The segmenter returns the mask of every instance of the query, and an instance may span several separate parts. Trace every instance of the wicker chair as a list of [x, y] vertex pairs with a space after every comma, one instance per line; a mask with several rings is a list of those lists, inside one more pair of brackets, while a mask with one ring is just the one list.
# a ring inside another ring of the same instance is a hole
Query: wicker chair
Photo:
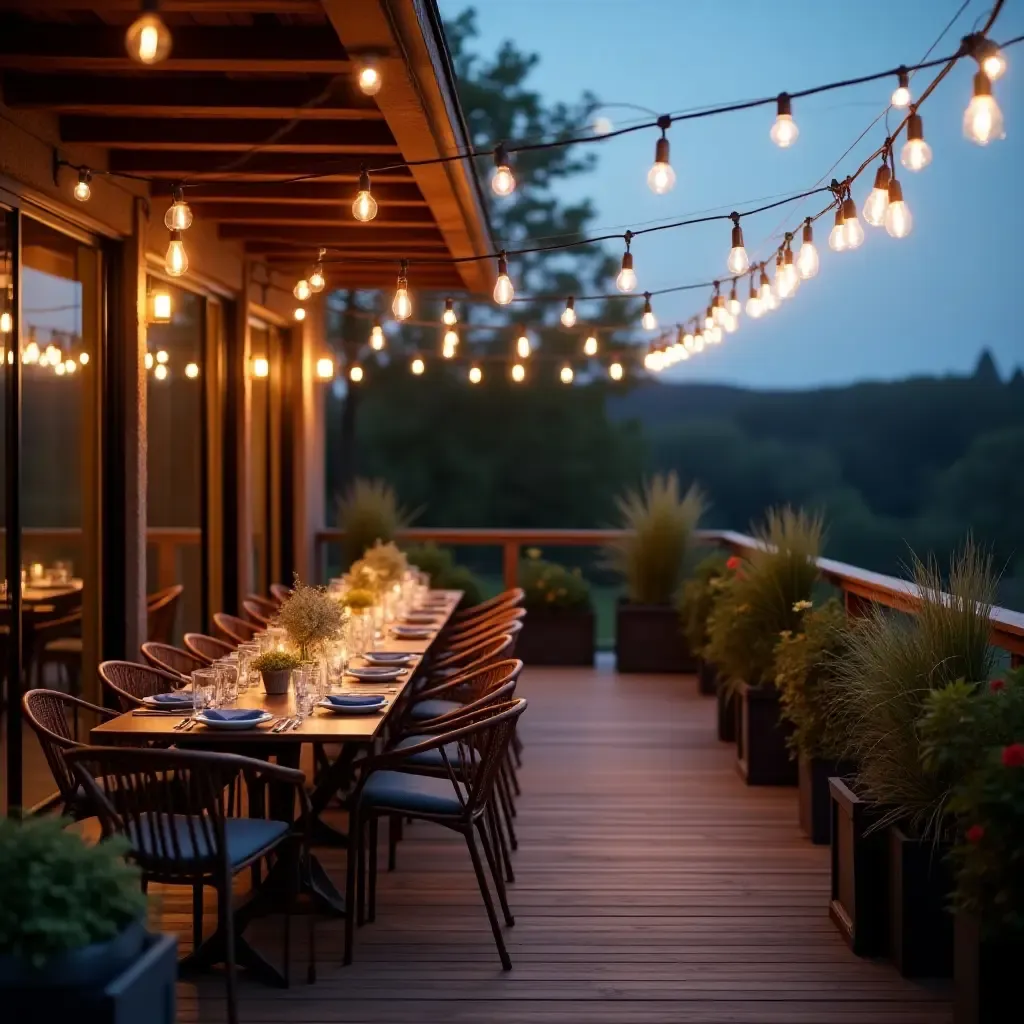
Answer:
[[491, 598], [455, 613], [452, 620], [454, 626], [461, 626], [487, 616], [499, 609], [505, 609], [521, 606], [525, 598], [525, 593], [522, 588], [517, 587], [502, 592]]
[[[344, 963], [351, 964], [353, 956], [357, 877], [362, 877], [365, 854], [364, 826], [369, 840], [368, 905], [371, 920], [375, 915], [377, 863], [376, 850], [379, 817], [397, 815], [434, 822], [464, 835], [503, 967], [511, 968], [480, 854], [481, 845], [496, 889], [506, 925], [514, 925], [504, 885], [485, 823], [488, 805], [493, 796], [495, 780], [506, 755], [516, 721], [526, 708], [525, 700], [517, 699], [504, 703], [491, 705], [447, 721], [419, 743], [368, 758], [361, 763], [362, 772], [350, 800], [349, 849], [347, 870]], [[444, 752], [445, 777], [429, 777], [408, 771], [415, 758], [435, 750]], [[460, 768], [452, 767], [453, 757]]]
[[232, 653], [234, 645], [215, 637], [200, 633], [185, 633], [183, 640], [185, 648], [192, 654], [208, 665]]
[[[207, 884], [217, 891], [219, 927], [224, 935], [228, 1021], [237, 1024], [236, 938], [233, 917], [232, 878], [238, 873], [275, 852], [293, 857], [291, 904], [297, 898], [300, 867], [308, 851], [307, 821], [309, 804], [301, 771], [238, 755], [205, 751], [163, 750], [96, 747], [68, 752], [66, 761], [92, 798], [105, 835], [122, 834], [129, 840], [145, 881], [192, 886], [194, 894]], [[291, 785], [305, 812], [299, 822], [233, 817], [227, 813], [227, 798], [239, 776], [259, 785], [270, 783]], [[290, 980], [290, 906], [286, 906], [283, 939], [284, 984]], [[315, 977], [313, 914], [309, 916], [309, 980]], [[202, 934], [194, 935], [198, 947]]]
[[270, 619], [274, 617], [279, 609], [279, 604], [274, 600], [254, 593], [246, 594], [245, 600], [254, 603], [265, 618]]
[[497, 630], [501, 630], [509, 626], [513, 623], [522, 622], [526, 617], [526, 609], [518, 608], [512, 609], [502, 609], [474, 623], [445, 634], [443, 639], [445, 651], [462, 648], [485, 636], [492, 635]]
[[149, 595], [147, 599], [147, 640], [168, 644], [172, 643], [177, 610], [184, 589], [183, 585], [175, 585]]
[[215, 631], [226, 640], [235, 645], [252, 640], [258, 630], [257, 626], [238, 617], [224, 612], [218, 612], [213, 615], [213, 622]]
[[269, 588], [272, 598], [276, 601], [279, 606], [285, 602], [293, 593], [292, 589], [283, 584], [277, 583], [272, 583]]
[[[25, 719], [37, 737], [61, 797], [64, 814], [76, 820], [91, 816], [95, 813], [64, 757], [65, 752], [86, 746], [76, 740], [78, 715], [80, 711], [92, 712], [103, 720], [117, 717], [117, 712], [93, 705], [79, 698], [49, 689], [34, 689], [25, 693], [21, 699]], [[74, 729], [68, 727], [68, 710], [72, 714]]]
[[148, 664], [167, 673], [179, 675], [185, 680], [189, 679], [193, 671], [208, 666], [209, 662], [188, 651], [171, 645], [154, 642], [146, 642], [141, 645], [141, 652]]
[[179, 689], [183, 684], [182, 677], [178, 674], [133, 662], [112, 660], [101, 663], [99, 667], [99, 674], [103, 684], [115, 694], [122, 711], [128, 711], [145, 706], [143, 698]]
[[483, 651], [486, 645], [503, 636], [509, 637], [512, 645], [503, 656], [511, 657], [514, 653], [515, 646], [523, 625], [519, 620], [506, 623], [498, 622], [481, 634], [449, 648], [443, 650], [426, 666], [424, 679], [426, 685], [443, 680], [466, 670], [470, 662], [477, 652]]
[[270, 625], [270, 620], [272, 616], [267, 614], [263, 606], [249, 599], [242, 601], [242, 607], [243, 611], [250, 621], [255, 624], [258, 628], [263, 629]]

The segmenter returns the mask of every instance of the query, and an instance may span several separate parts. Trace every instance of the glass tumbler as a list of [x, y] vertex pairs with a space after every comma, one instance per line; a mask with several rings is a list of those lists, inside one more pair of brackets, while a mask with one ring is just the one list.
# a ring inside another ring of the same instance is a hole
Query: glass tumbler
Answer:
[[232, 705], [237, 701], [239, 692], [238, 677], [238, 666], [235, 660], [226, 658], [216, 663], [218, 696], [218, 706]]
[[218, 674], [216, 668], [211, 666], [206, 668], [194, 670], [191, 674], [192, 681], [193, 711], [197, 714], [209, 708], [217, 707], [216, 701], [218, 684]]

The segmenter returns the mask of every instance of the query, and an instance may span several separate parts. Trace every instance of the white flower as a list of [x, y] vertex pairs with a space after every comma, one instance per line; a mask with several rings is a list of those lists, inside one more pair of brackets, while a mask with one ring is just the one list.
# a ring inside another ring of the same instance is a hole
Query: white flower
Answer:
[[811, 601], [805, 600], [801, 600], [794, 603], [791, 609], [795, 612], [802, 612], [812, 608], [813, 606]]

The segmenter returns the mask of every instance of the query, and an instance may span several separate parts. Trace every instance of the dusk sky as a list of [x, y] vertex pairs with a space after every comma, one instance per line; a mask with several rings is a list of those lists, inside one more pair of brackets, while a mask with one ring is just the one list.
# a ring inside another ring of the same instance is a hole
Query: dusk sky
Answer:
[[[1009, 69], [993, 90], [1006, 120], [1007, 138], [982, 149], [962, 137], [961, 120], [971, 94], [974, 61], [963, 61], [920, 109], [934, 162], [916, 175], [896, 166], [915, 225], [910, 237], [895, 241], [881, 228], [866, 227], [868, 239], [855, 253], [834, 254], [827, 248], [828, 218], [815, 225], [822, 271], [782, 308], [758, 322], [746, 321], [717, 348], [668, 372], [679, 379], [731, 382], [764, 387], [800, 387], [873, 378], [970, 371], [984, 346], [991, 350], [1004, 377], [1024, 361], [1020, 295], [1024, 274], [1018, 263], [1024, 219], [1019, 191], [1024, 156], [1024, 44], [1008, 50]], [[768, 3], [758, 0], [478, 0], [479, 52], [490, 57], [505, 38], [542, 57], [531, 82], [547, 99], [573, 101], [586, 89], [608, 103], [629, 103], [668, 113], [795, 90], [921, 61], [962, 0], [866, 0], [846, 6], [806, 0]], [[657, 132], [636, 133], [596, 145], [598, 169], [567, 186], [565, 197], [591, 196], [598, 211], [594, 234], [747, 207], [848, 174], [886, 138], [883, 118], [833, 170], [834, 163], [887, 105], [895, 78], [798, 101], [793, 111], [801, 136], [789, 150], [780, 150], [768, 139], [775, 109], [764, 108], [679, 124], [669, 132], [678, 184], [667, 196], [655, 196], [645, 185]], [[633, 244], [640, 291], [724, 276], [730, 226], [724, 222], [657, 233]], [[771, 255], [782, 233], [825, 204], [821, 196], [745, 220], [746, 246], [752, 258]], [[945, 56], [990, 8], [989, 0], [972, 0], [931, 56]], [[691, 317], [706, 300], [703, 293], [681, 293], [655, 301], [660, 322]], [[1009, 0], [991, 35], [997, 42], [1024, 33], [1024, 2]], [[854, 191], [859, 210], [874, 177], [872, 171], [859, 178]], [[606, 115], [619, 127], [643, 115], [610, 108]], [[468, 5], [460, 0], [439, 0], [443, 15], [450, 18]], [[925, 71], [915, 84], [918, 93], [934, 73]]]

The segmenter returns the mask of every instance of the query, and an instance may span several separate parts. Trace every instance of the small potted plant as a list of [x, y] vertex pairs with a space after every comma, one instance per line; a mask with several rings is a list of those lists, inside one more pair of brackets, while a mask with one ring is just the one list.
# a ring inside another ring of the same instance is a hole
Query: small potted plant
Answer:
[[527, 664], [562, 665], [592, 665], [594, 660], [595, 638], [595, 620], [591, 603], [589, 586], [578, 568], [571, 570], [561, 565], [542, 559], [540, 549], [530, 549], [520, 566], [519, 579], [525, 594], [524, 604], [527, 614], [517, 645], [517, 655]]
[[343, 628], [346, 613], [341, 604], [330, 596], [326, 588], [302, 584], [296, 579], [292, 593], [280, 608], [274, 622], [286, 630], [289, 638], [297, 649], [300, 662], [311, 661], [323, 651], [328, 641], [335, 639]]
[[90, 845], [78, 833], [65, 830], [66, 820], [42, 817], [22, 820], [0, 818], [0, 999], [10, 1020], [58, 1020], [72, 1004], [75, 1008], [74, 1019], [95, 1024], [129, 1019], [130, 1008], [144, 1005], [153, 1024], [173, 1024], [176, 972], [176, 941], [171, 936], [154, 936], [146, 931], [147, 900], [142, 891], [138, 869], [125, 860], [129, 845], [117, 837]]
[[685, 582], [680, 592], [679, 609], [683, 631], [691, 652], [697, 656], [698, 688], [701, 694], [712, 696], [717, 692], [717, 674], [714, 667], [703, 655], [708, 642], [708, 621], [716, 599], [724, 585], [728, 570], [726, 555], [716, 552], [703, 559], [695, 568], [693, 576]]
[[253, 662], [254, 667], [260, 671], [266, 694], [271, 695], [282, 695], [288, 693], [291, 671], [302, 663], [300, 659], [290, 652], [279, 650], [272, 650], [259, 655]]
[[608, 545], [607, 564], [623, 576], [627, 595], [616, 606], [616, 665], [619, 672], [692, 672], [696, 662], [683, 634], [675, 601], [684, 573], [694, 534], [705, 507], [705, 498], [695, 483], [682, 495], [676, 473], [652, 477], [642, 489], [629, 492], [617, 500], [624, 532], [620, 538]]

